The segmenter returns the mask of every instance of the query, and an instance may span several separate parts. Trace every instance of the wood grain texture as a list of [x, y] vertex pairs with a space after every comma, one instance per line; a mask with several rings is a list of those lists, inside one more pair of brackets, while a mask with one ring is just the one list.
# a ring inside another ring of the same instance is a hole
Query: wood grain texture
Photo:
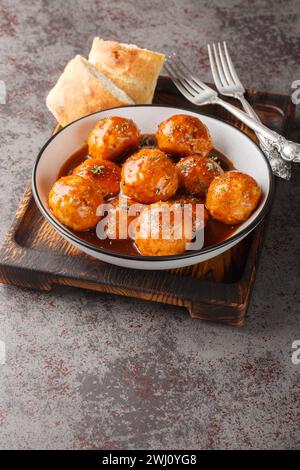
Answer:
[[[50, 290], [53, 284], [66, 285], [89, 289], [186, 307], [192, 318], [214, 321], [235, 325], [243, 325], [250, 298], [260, 251], [263, 242], [266, 220], [255, 231], [230, 250], [208, 261], [189, 267], [167, 271], [144, 271], [122, 268], [104, 263], [81, 252], [63, 239], [41, 215], [36, 207], [30, 185], [25, 193], [0, 252], [0, 279], [2, 283], [45, 290]], [[285, 133], [294, 114], [294, 108], [288, 96], [263, 93], [248, 89], [248, 98], [264, 122], [274, 130]], [[183, 107], [193, 110], [198, 109], [182, 97], [168, 78], [160, 77], [153, 103]], [[202, 113], [219, 117], [242, 129], [255, 140], [253, 133], [220, 107], [207, 106], [200, 109]]]

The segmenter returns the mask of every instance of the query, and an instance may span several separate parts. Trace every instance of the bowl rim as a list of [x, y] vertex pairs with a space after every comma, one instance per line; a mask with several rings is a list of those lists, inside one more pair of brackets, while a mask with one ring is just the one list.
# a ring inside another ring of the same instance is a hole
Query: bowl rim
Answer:
[[[137, 104], [133, 105], [127, 105], [114, 107], [91, 113], [75, 120], [63, 127], [49, 138], [38, 153], [33, 167], [32, 176], [32, 190], [35, 201], [41, 213], [60, 234], [66, 238], [94, 252], [115, 258], [126, 259], [134, 261], [146, 262], [173, 261], [181, 259], [190, 258], [204, 254], [211, 253], [229, 245], [238, 240], [243, 238], [260, 224], [270, 209], [274, 193], [275, 179], [269, 161], [262, 151], [258, 144], [240, 129], [221, 118], [217, 118], [209, 113], [205, 114], [179, 106], [156, 104]], [[224, 124], [233, 128], [239, 132], [253, 144], [254, 144], [267, 164], [270, 185], [268, 194], [263, 208], [251, 224], [240, 231], [221, 242], [199, 250], [188, 250], [183, 253], [176, 255], [151, 256], [126, 254], [110, 251], [96, 246], [78, 237], [70, 230], [59, 223], [51, 214], [47, 212], [41, 200], [37, 189], [36, 178], [37, 168], [40, 160], [45, 150], [51, 142], [54, 139], [67, 128], [77, 122], [104, 111], [116, 110], [126, 108], [137, 108], [139, 107], [158, 107], [175, 109], [187, 112], [192, 112], [200, 116], [209, 117]]]

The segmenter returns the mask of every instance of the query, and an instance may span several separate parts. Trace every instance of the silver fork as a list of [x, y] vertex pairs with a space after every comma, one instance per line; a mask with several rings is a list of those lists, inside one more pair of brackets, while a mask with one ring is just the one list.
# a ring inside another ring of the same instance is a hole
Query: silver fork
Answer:
[[[259, 122], [261, 122], [260, 119], [244, 96], [245, 90], [236, 72], [227, 47], [226, 42], [209, 45], [208, 46], [208, 51], [211, 69], [215, 84], [220, 94], [238, 99], [241, 103], [244, 109], [248, 114]], [[288, 180], [291, 176], [291, 163], [282, 159], [280, 154], [277, 149], [271, 146], [268, 141], [261, 134], [257, 133], [257, 135], [261, 147], [268, 159], [275, 175]]]
[[166, 62], [165, 67], [176, 86], [187, 99], [193, 103], [200, 106], [206, 104], [218, 104], [234, 115], [254, 131], [262, 135], [267, 139], [268, 143], [278, 149], [284, 160], [289, 161], [300, 162], [300, 145], [287, 140], [282, 136], [273, 131], [255, 119], [231, 104], [221, 99], [216, 91], [209, 87], [196, 77], [178, 57], [174, 54], [168, 57]]

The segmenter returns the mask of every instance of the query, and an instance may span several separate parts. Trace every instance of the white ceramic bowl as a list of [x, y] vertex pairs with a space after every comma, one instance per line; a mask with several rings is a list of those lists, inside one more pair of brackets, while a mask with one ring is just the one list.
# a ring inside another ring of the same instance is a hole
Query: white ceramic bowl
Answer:
[[[258, 146], [248, 137], [238, 129], [220, 120], [179, 108], [172, 107], [145, 105], [139, 105], [115, 108], [95, 113], [80, 119], [70, 124], [49, 139], [40, 152], [34, 166], [32, 183], [34, 198], [41, 212], [55, 229], [72, 244], [84, 252], [100, 260], [120, 266], [141, 269], [165, 269], [176, 268], [195, 264], [216, 256], [238, 243], [260, 223], [266, 214], [271, 204], [274, 183], [271, 169], [267, 160]], [[68, 157], [84, 144], [90, 132], [99, 120], [107, 116], [120, 116], [133, 119], [138, 126], [142, 133], [154, 133], [159, 123], [171, 116], [179, 113], [199, 117], [209, 128], [215, 147], [229, 157], [236, 169], [247, 173], [256, 179], [262, 190], [263, 195], [259, 206], [247, 221], [238, 227], [229, 238], [218, 244], [198, 251], [188, 251], [180, 255], [148, 257], [120, 254], [101, 249], [82, 240], [61, 224], [51, 213], [48, 206], [48, 194], [57, 177], [59, 170]]]

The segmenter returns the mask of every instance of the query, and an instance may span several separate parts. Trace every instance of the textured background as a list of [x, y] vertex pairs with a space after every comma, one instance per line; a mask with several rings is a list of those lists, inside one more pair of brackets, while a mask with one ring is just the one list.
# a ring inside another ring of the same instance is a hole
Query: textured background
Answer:
[[[147, 302], [63, 287], [45, 293], [0, 286], [0, 339], [6, 342], [8, 362], [0, 367], [0, 448], [283, 448], [299, 448], [299, 381], [300, 367], [291, 363], [292, 341], [300, 338], [299, 317], [299, 199], [300, 167], [294, 171], [292, 182], [279, 182], [267, 238], [245, 327], [238, 329], [192, 321], [182, 309]], [[0, 241], [2, 241], [29, 178], [35, 156], [50, 133], [54, 121], [45, 107], [45, 96], [68, 60], [78, 53], [87, 55], [94, 35], [168, 52], [177, 47], [204, 80], [210, 80], [206, 48], [207, 41], [225, 39], [231, 44], [241, 77], [247, 86], [290, 94], [292, 80], [300, 79], [300, 4], [298, 0], [246, 0], [200, 1], [194, 0], [74, 1], [0, 0], [0, 77], [7, 85], [7, 105], [0, 105]]]

